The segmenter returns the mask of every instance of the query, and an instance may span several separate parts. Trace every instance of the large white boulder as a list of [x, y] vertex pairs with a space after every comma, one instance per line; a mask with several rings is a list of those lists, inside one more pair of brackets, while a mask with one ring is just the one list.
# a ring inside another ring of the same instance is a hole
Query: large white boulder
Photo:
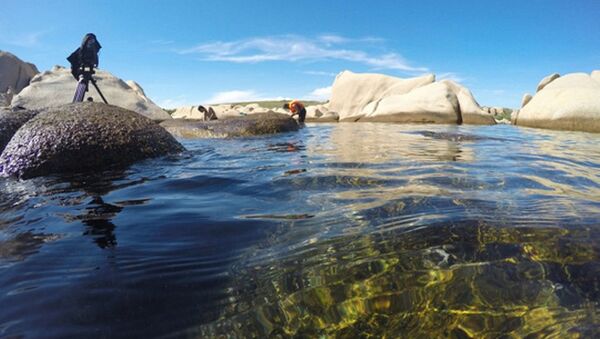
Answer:
[[536, 93], [542, 90], [542, 89], [553, 81], [559, 78], [561, 76], [557, 73], [553, 73], [543, 78], [539, 83], [536, 90]]
[[[268, 109], [262, 107], [257, 104], [240, 105], [222, 104], [217, 105], [206, 105], [205, 108], [212, 107], [218, 119], [245, 116], [243, 115], [262, 113], [269, 111]], [[204, 114], [198, 110], [198, 106], [185, 106], [177, 108], [172, 117], [176, 119], [195, 119], [204, 120]]]
[[380, 74], [358, 74], [348, 71], [344, 71], [337, 75], [332, 88], [331, 98], [329, 104], [329, 110], [338, 113], [341, 120], [347, 120], [358, 119], [366, 113], [368, 114], [370, 110], [364, 110], [367, 105], [373, 102], [377, 102], [387, 96], [407, 93], [414, 89], [434, 82], [434, 76], [430, 74], [420, 77], [408, 79], [404, 79]]
[[452, 92], [449, 86], [440, 82], [436, 82], [415, 89], [405, 94], [399, 94], [387, 96], [376, 102], [370, 103], [364, 112], [370, 112], [366, 114], [359, 120], [364, 121], [389, 122], [412, 122], [435, 123], [459, 123], [460, 116], [456, 113], [458, 110], [458, 101], [456, 96]]
[[319, 118], [325, 115], [329, 112], [329, 109], [327, 104], [318, 104], [320, 105], [315, 105], [307, 106], [306, 109], [306, 118]]
[[329, 111], [338, 113], [340, 121], [372, 121], [405, 122], [458, 123], [481, 124], [495, 124], [494, 119], [485, 113], [477, 103], [468, 89], [450, 80], [435, 82], [435, 76], [431, 74], [413, 78], [405, 79], [378, 74], [356, 74], [345, 70], [337, 76], [332, 87], [332, 94], [328, 107]]
[[524, 126], [564, 130], [573, 130], [593, 132], [600, 132], [600, 80], [598, 71], [594, 71], [591, 76], [585, 73], [576, 73], [568, 74], [556, 79], [548, 84], [533, 97], [529, 103], [520, 110], [514, 124]]
[[[12, 99], [12, 106], [21, 106], [31, 109], [40, 109], [59, 106], [72, 102], [77, 83], [71, 74], [69, 69], [56, 65], [52, 70], [41, 73], [35, 76], [27, 87]], [[133, 82], [129, 84], [106, 71], [96, 70], [95, 78], [98, 86], [110, 104], [131, 110], [155, 120], [171, 119], [171, 116], [146, 97], [140, 86]], [[92, 97], [95, 102], [102, 102], [101, 98], [91, 83], [85, 97]]]
[[198, 106], [184, 106], [178, 108], [171, 114], [172, 118], [177, 119], [196, 119], [203, 120], [204, 118], [204, 113], [203, 113], [198, 110]]
[[531, 100], [533, 98], [531, 94], [527, 93], [526, 92], [522, 98], [521, 105], [521, 107], [523, 107], [528, 104]]
[[35, 65], [23, 61], [14, 55], [8, 52], [0, 51], [0, 106], [9, 105], [13, 95], [17, 94], [24, 88], [29, 85], [30, 81], [38, 72], [38, 70]]
[[490, 124], [495, 124], [495, 120], [487, 112], [483, 111], [478, 103], [469, 89], [451, 80], [442, 80], [441, 82], [448, 86], [456, 97], [459, 105], [457, 113], [459, 113], [461, 117], [461, 123], [468, 124], [481, 124], [485, 125]]
[[[329, 110], [328, 104], [321, 104], [308, 106], [306, 108], [307, 113], [306, 114], [306, 122], [337, 122], [339, 118], [338, 114]], [[289, 114], [289, 111], [285, 113]]]
[[592, 80], [593, 79], [598, 82], [600, 82], [600, 70], [596, 70], [591, 73]]

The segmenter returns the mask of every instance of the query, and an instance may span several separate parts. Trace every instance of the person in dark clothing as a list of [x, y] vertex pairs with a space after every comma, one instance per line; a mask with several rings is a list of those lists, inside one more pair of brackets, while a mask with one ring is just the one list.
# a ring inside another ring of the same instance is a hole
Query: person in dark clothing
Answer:
[[208, 111], [204, 106], [200, 105], [199, 105], [197, 109], [201, 112], [204, 113], [204, 120], [207, 121], [214, 120], [218, 120], [217, 116], [215, 112], [212, 107], [209, 107]]
[[71, 65], [71, 72], [75, 79], [79, 80], [79, 75], [82, 74], [84, 68], [90, 68], [92, 69], [97, 67], [99, 62], [98, 55], [101, 46], [94, 33], [89, 33], [84, 36], [80, 47], [75, 50], [67, 59]]
[[283, 106], [284, 109], [290, 110], [292, 114], [292, 118], [293, 116], [298, 115], [298, 122], [303, 123], [305, 119], [306, 115], [306, 111], [305, 107], [303, 103], [297, 100], [293, 100], [288, 103], [285, 103]]

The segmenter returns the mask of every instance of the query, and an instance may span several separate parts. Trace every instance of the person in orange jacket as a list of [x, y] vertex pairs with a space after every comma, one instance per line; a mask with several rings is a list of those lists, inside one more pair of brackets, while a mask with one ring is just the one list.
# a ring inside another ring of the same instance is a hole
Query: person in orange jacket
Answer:
[[283, 108], [291, 111], [292, 115], [290, 116], [294, 117], [297, 113], [298, 117], [298, 122], [303, 123], [305, 119], [306, 115], [306, 111], [305, 107], [303, 103], [297, 100], [293, 100], [288, 103], [283, 104]]

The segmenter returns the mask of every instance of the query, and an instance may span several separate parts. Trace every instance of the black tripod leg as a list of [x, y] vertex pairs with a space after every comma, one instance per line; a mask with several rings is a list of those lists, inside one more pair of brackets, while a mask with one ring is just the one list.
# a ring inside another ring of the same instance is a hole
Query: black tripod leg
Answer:
[[86, 92], [87, 92], [88, 83], [87, 82], [82, 80], [83, 81], [79, 81], [77, 86], [75, 94], [73, 100], [73, 102], [82, 102]]
[[109, 104], [108, 103], [103, 94], [100, 90], [96, 83], [97, 82], [93, 79], [92, 78], [92, 83], [97, 91], [100, 95], [102, 99], [105, 104]]

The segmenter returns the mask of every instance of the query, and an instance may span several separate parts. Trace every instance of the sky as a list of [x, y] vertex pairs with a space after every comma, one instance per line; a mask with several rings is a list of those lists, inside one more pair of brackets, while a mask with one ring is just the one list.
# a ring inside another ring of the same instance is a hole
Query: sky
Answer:
[[0, 48], [36, 65], [41, 72], [57, 65], [68, 66], [66, 58], [81, 42], [82, 37], [89, 32], [95, 33], [103, 47], [100, 53], [100, 67], [125, 80], [136, 80], [155, 103], [166, 108], [201, 104], [287, 98], [327, 100], [336, 74], [344, 70], [360, 73], [379, 73], [406, 78], [433, 72], [438, 79], [453, 79], [468, 87], [482, 106], [519, 107], [524, 92], [532, 93], [541, 79], [551, 73], [589, 72], [600, 67], [600, 0], [501, 0], [421, 1], [295, 0], [142, 1], [130, 0], [112, 1], [58, 0], [54, 1], [0, 0]]

